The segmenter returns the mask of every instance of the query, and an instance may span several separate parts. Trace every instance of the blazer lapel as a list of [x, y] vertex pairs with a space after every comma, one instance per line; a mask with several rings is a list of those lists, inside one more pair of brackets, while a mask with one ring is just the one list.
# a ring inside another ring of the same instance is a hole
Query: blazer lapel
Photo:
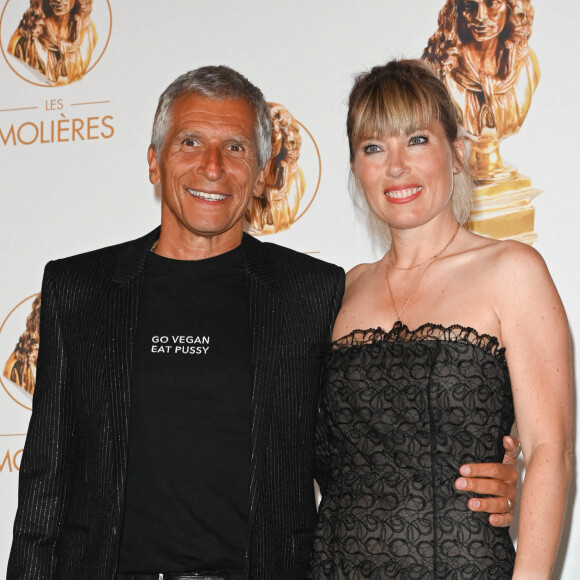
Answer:
[[272, 263], [262, 244], [245, 233], [242, 243], [250, 311], [250, 327], [252, 346], [251, 429], [249, 510], [249, 525], [251, 530], [256, 510], [267, 425], [270, 417], [270, 387], [279, 358], [279, 341], [283, 325], [284, 307], [279, 290], [279, 281]]
[[112, 276], [110, 291], [105, 298], [105, 349], [107, 360], [104, 366], [109, 386], [110, 410], [114, 432], [113, 437], [119, 444], [114, 446], [118, 467], [117, 478], [119, 510], [121, 514], [125, 491], [129, 426], [129, 414], [133, 344], [137, 322], [139, 298], [146, 258], [154, 242], [159, 237], [159, 228], [145, 236], [127, 244], [119, 256], [116, 268]]

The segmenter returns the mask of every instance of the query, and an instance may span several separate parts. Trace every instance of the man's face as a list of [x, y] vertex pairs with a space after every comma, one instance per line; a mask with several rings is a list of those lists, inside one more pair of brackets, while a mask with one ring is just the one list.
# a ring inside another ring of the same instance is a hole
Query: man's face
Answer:
[[467, 0], [463, 2], [463, 7], [461, 13], [465, 21], [467, 27], [476, 41], [481, 42], [495, 38], [501, 33], [507, 22], [507, 7], [506, 0]]
[[151, 183], [162, 185], [162, 235], [170, 238], [184, 247], [201, 240], [195, 238], [212, 238], [212, 243], [227, 243], [234, 240], [236, 246], [241, 238], [243, 217], [253, 195], [260, 195], [263, 187], [267, 166], [261, 170], [258, 165], [256, 134], [256, 115], [251, 106], [244, 100], [213, 100], [196, 94], [179, 97], [174, 101], [169, 125], [160, 156], [150, 147], [148, 155]]

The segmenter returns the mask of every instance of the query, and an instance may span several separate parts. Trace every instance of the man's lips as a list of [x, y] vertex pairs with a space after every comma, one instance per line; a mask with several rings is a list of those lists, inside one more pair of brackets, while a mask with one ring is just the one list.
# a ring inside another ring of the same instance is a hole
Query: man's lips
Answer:
[[388, 200], [394, 203], [403, 203], [411, 201], [419, 197], [423, 189], [423, 186], [415, 185], [410, 185], [406, 186], [399, 186], [385, 189], [384, 193]]
[[217, 193], [213, 193], [186, 188], [187, 192], [194, 197], [207, 201], [214, 202], [219, 202], [225, 200], [227, 197], [227, 195]]

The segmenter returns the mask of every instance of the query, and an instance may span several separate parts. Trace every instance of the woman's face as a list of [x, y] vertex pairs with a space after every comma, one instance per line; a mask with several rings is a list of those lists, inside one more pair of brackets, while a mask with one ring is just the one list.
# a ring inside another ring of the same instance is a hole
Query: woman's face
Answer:
[[482, 42], [496, 38], [503, 30], [507, 22], [507, 17], [508, 9], [506, 0], [465, 0], [461, 9], [461, 16], [465, 21], [466, 26], [475, 41]]
[[72, 9], [74, 5], [76, 0], [49, 0], [49, 5], [53, 13], [57, 16], [61, 16], [69, 13]]
[[443, 213], [452, 212], [450, 201], [453, 185], [453, 172], [459, 169], [464, 153], [464, 141], [457, 141], [452, 144], [448, 141], [441, 123], [433, 119], [427, 126], [407, 134], [391, 137], [383, 135], [366, 137], [356, 146], [351, 167], [355, 177], [373, 213], [392, 228], [406, 229], [423, 225]]

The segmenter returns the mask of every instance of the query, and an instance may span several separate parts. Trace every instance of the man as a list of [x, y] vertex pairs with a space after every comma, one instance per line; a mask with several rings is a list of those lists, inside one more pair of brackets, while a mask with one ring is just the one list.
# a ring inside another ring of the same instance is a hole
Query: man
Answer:
[[[39, 354], [34, 408], [20, 473], [20, 494], [8, 578], [69, 579], [231, 578], [301, 579], [307, 570], [316, 516], [313, 488], [314, 431], [323, 351], [342, 297], [345, 273], [339, 268], [272, 244], [261, 243], [242, 232], [242, 218], [253, 196], [260, 195], [268, 168], [271, 129], [269, 109], [260, 90], [228, 67], [203, 67], [177, 78], [160, 97], [148, 156], [150, 181], [162, 187], [162, 227], [137, 240], [48, 264], [44, 275]], [[467, 488], [502, 496], [481, 501], [481, 508], [506, 513], [506, 498], [515, 496], [514, 469], [494, 465], [505, 482], [495, 479], [465, 480]]]

